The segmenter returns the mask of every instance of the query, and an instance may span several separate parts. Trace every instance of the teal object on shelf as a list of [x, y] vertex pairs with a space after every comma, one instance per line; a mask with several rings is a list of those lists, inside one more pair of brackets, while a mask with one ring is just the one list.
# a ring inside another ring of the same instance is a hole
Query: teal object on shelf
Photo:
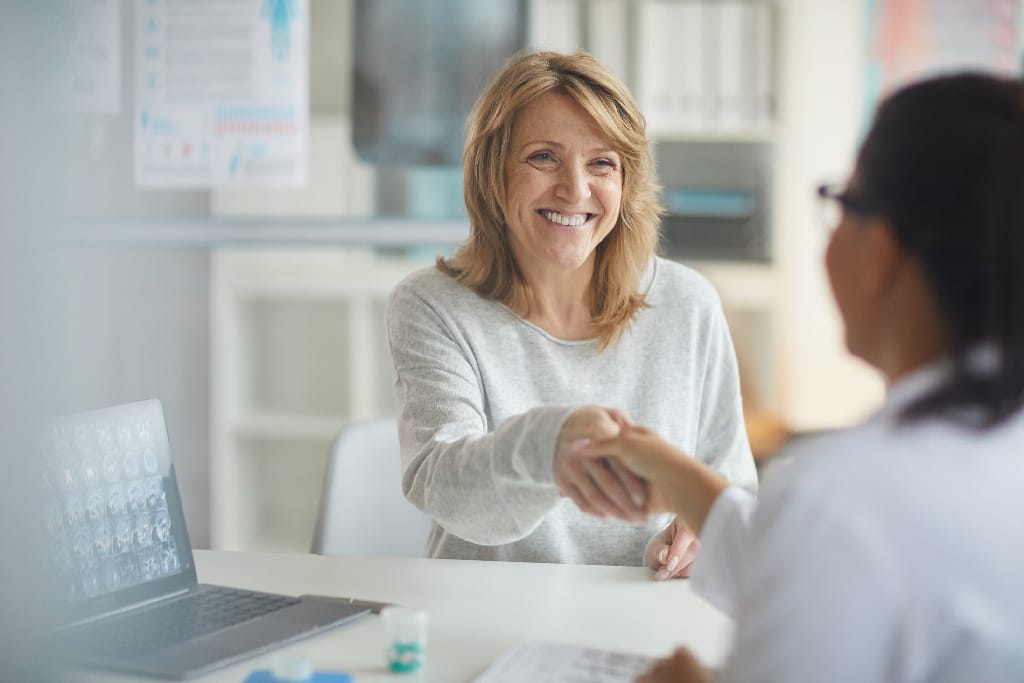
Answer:
[[666, 207], [671, 214], [686, 216], [702, 216], [728, 218], [749, 218], [755, 214], [757, 207], [756, 197], [751, 193], [743, 192], [697, 189], [671, 189], [665, 192]]

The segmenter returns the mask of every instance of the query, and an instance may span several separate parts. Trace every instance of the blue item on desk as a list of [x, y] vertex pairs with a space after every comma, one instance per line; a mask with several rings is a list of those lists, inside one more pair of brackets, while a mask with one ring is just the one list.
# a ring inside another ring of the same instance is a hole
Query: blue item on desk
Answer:
[[[352, 683], [352, 678], [350, 674], [339, 672], [314, 672], [310, 677], [301, 683]], [[281, 679], [275, 677], [271, 670], [255, 670], [242, 683], [281, 683]]]

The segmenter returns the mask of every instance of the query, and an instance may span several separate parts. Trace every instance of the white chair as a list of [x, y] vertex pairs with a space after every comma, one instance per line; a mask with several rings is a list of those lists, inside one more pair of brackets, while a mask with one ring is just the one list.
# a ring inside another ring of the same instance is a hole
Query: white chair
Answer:
[[401, 467], [396, 418], [387, 417], [351, 423], [342, 428], [332, 445], [323, 486], [312, 547], [312, 553], [326, 555], [363, 555], [424, 557], [431, 519], [406, 500], [401, 489]]

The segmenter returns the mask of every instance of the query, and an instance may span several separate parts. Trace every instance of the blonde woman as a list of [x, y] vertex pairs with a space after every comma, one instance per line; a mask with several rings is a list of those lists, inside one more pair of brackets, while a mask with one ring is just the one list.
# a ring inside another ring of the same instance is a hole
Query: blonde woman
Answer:
[[582, 457], [571, 448], [573, 441], [614, 436], [629, 418], [653, 425], [672, 442], [748, 492], [756, 491], [756, 472], [744, 429], [736, 360], [719, 301], [712, 287], [694, 271], [655, 256], [660, 212], [644, 121], [626, 88], [590, 55], [526, 52], [512, 58], [482, 94], [470, 119], [464, 161], [464, 191], [471, 236], [453, 257], [409, 276], [390, 296], [387, 323], [396, 380], [404, 491], [409, 500], [435, 519], [427, 545], [431, 557], [652, 566], [658, 579], [685, 574], [697, 548], [692, 534], [668, 515], [647, 519], [645, 485], [615, 461]]

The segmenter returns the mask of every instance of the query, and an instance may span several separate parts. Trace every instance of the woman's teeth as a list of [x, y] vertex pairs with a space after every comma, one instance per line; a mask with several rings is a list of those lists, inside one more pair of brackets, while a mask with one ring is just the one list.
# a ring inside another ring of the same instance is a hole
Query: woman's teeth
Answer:
[[579, 214], [571, 216], [566, 216], [554, 211], [544, 211], [543, 214], [546, 219], [564, 226], [577, 227], [583, 225], [587, 219], [587, 215], [583, 214]]

